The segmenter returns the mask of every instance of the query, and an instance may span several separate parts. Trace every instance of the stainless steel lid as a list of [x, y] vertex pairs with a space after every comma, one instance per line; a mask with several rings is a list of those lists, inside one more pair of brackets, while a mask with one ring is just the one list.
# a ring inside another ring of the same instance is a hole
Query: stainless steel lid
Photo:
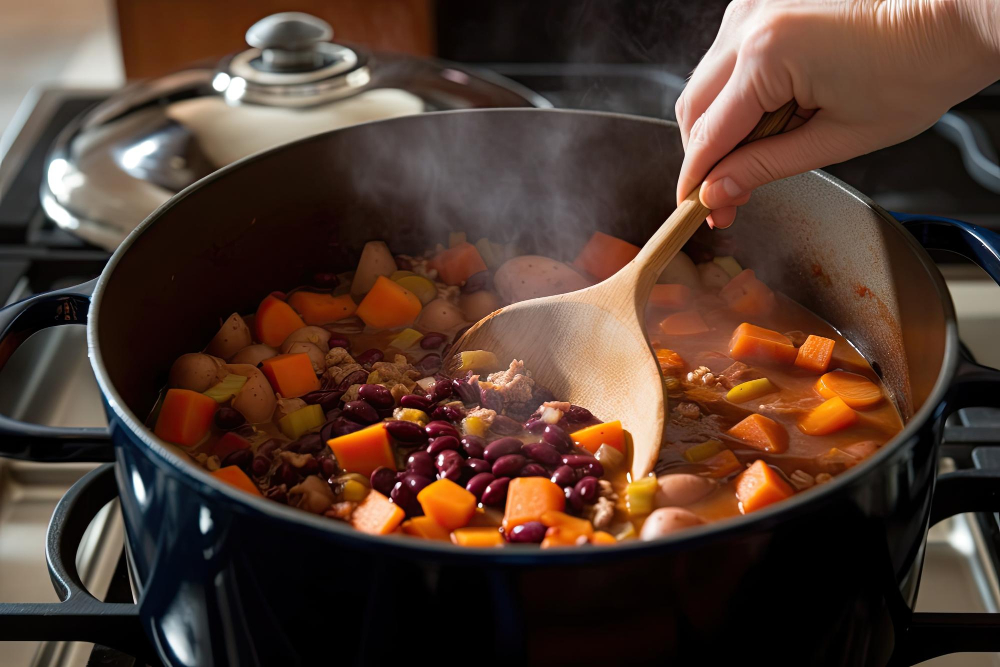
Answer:
[[427, 111], [491, 107], [551, 106], [544, 98], [505, 78], [452, 64], [387, 53], [376, 53], [330, 42], [334, 32], [326, 22], [304, 13], [286, 12], [264, 18], [249, 29], [245, 37], [251, 48], [209, 65], [192, 67], [161, 78], [128, 86], [71, 124], [59, 137], [47, 157], [41, 195], [44, 212], [60, 226], [92, 243], [111, 250], [156, 207], [189, 184], [236, 160], [262, 150], [339, 127]]

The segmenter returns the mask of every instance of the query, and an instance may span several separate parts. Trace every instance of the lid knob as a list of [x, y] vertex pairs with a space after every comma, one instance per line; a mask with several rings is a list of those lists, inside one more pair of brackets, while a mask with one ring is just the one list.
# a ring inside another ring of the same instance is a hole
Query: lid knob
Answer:
[[246, 41], [251, 46], [261, 49], [261, 68], [271, 71], [304, 71], [318, 68], [324, 64], [324, 57], [316, 48], [317, 44], [329, 41], [334, 34], [330, 25], [321, 19], [302, 12], [282, 12], [265, 17], [250, 27], [246, 34]]

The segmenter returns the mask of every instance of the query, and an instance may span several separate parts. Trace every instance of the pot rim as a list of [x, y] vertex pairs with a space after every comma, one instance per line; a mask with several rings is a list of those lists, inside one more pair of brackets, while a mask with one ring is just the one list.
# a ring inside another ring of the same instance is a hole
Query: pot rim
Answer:
[[217, 498], [222, 495], [250, 517], [289, 521], [366, 551], [390, 552], [403, 556], [508, 564], [556, 565], [561, 563], [600, 562], [621, 557], [639, 557], [687, 549], [703, 543], [754, 531], [787, 520], [831, 500], [840, 490], [859, 482], [910, 440], [914, 439], [943, 401], [957, 367], [960, 352], [953, 304], [943, 278], [925, 249], [888, 212], [858, 190], [818, 169], [807, 174], [845, 191], [860, 204], [872, 209], [915, 253], [934, 284], [945, 311], [945, 348], [942, 363], [931, 393], [898, 434], [864, 462], [840, 474], [822, 486], [748, 515], [723, 519], [648, 543], [637, 539], [608, 549], [567, 547], [548, 550], [509, 548], [469, 548], [430, 540], [368, 535], [336, 521], [242, 492], [176, 455], [127, 407], [108, 376], [96, 336], [105, 287], [113, 277], [116, 266], [139, 236], [166, 214], [179, 201], [245, 165], [301, 144], [325, 140], [328, 135], [374, 124], [412, 122], [441, 115], [466, 114], [551, 114], [607, 117], [676, 128], [675, 122], [617, 113], [559, 109], [512, 108], [450, 110], [364, 123], [315, 135], [247, 156], [205, 177], [182, 190], [152, 212], [125, 239], [113, 254], [96, 282], [87, 325], [88, 356], [105, 401], [116, 416], [142, 444], [157, 466], [178, 471], [182, 480], [200, 493]]

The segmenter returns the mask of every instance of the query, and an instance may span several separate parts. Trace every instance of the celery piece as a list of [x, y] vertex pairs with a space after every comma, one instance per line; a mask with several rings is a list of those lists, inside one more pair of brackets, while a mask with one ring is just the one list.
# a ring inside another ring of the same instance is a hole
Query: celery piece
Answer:
[[766, 377], [753, 380], [747, 381], [733, 387], [726, 395], [727, 400], [733, 403], [741, 403], [758, 398], [778, 390]]
[[658, 486], [656, 476], [649, 476], [633, 482], [629, 483], [626, 490], [627, 506], [629, 515], [633, 517], [647, 515], [654, 509], [654, 499]]
[[454, 248], [459, 245], [467, 242], [466, 232], [462, 231], [456, 232], [449, 232], [448, 248]]
[[400, 351], [404, 351], [408, 349], [420, 340], [424, 336], [420, 332], [410, 328], [406, 328], [401, 332], [389, 343], [389, 347], [394, 348]]
[[722, 256], [720, 257], [715, 257], [713, 261], [717, 264], [732, 278], [740, 273], [744, 270], [739, 263], [732, 256]]
[[224, 403], [234, 397], [247, 381], [247, 376], [230, 373], [221, 381], [208, 389], [203, 393], [214, 400], [218, 403]]
[[464, 418], [462, 422], [465, 434], [473, 435], [481, 437], [485, 437], [489, 428], [486, 423], [482, 418], [471, 416]]
[[322, 408], [319, 404], [312, 404], [299, 409], [285, 416], [278, 421], [279, 428], [284, 435], [294, 441], [309, 431], [323, 425], [325, 421], [325, 415]]
[[613, 471], [618, 469], [624, 462], [624, 454], [618, 450], [606, 444], [602, 444], [594, 455], [599, 460], [606, 471]]
[[460, 353], [461, 364], [457, 372], [463, 373], [469, 371], [479, 371], [496, 370], [499, 366], [498, 360], [493, 352], [481, 350], [474, 350], [470, 351], [464, 351]]
[[717, 440], [710, 440], [693, 446], [687, 449], [683, 455], [686, 460], [693, 463], [698, 463], [710, 458], [722, 451], [725, 447], [721, 441]]
[[342, 497], [344, 501], [360, 502], [368, 495], [368, 487], [364, 484], [351, 478], [343, 483]]

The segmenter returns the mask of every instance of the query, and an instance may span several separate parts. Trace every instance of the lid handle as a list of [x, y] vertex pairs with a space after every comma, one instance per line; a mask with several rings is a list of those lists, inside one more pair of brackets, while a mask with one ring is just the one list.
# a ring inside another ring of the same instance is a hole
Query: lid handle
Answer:
[[299, 71], [315, 69], [324, 64], [323, 56], [315, 47], [320, 43], [329, 41], [333, 35], [332, 27], [320, 18], [301, 12], [282, 12], [265, 17], [250, 27], [246, 34], [246, 40], [249, 45], [260, 49], [263, 68], [272, 71]]

